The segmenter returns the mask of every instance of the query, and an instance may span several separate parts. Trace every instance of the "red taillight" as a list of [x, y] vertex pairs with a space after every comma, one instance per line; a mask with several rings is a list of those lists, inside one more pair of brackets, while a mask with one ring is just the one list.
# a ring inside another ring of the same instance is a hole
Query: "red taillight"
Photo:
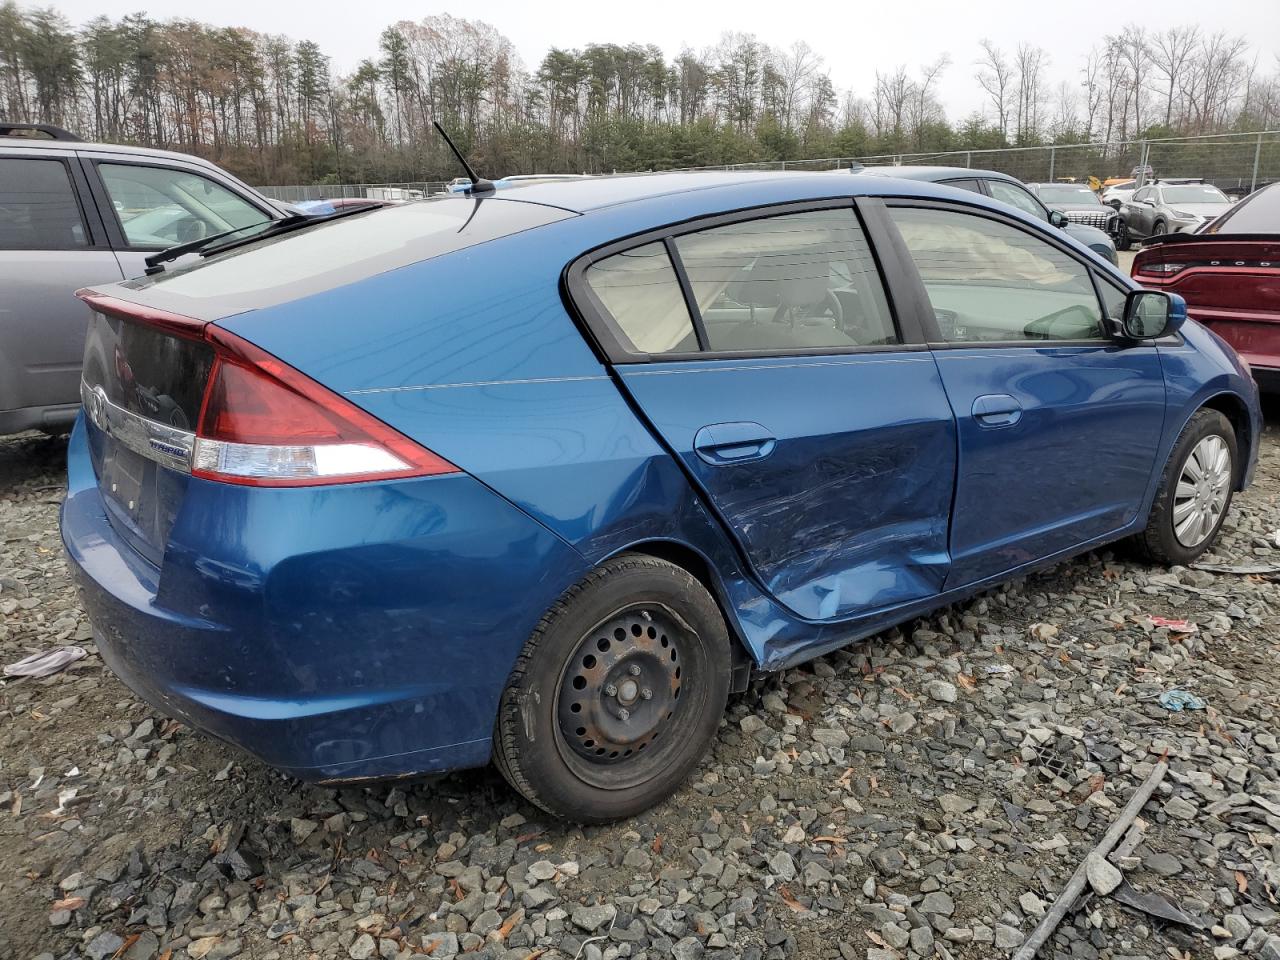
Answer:
[[1138, 265], [1135, 271], [1135, 275], [1144, 275], [1165, 277], [1173, 275], [1181, 271], [1186, 268], [1186, 264], [1169, 262], [1167, 263], [1145, 263]]
[[190, 463], [192, 475], [232, 483], [262, 486], [304, 486], [439, 475], [460, 472], [458, 468], [275, 357], [238, 336], [213, 325], [82, 290], [81, 298], [98, 310], [158, 328], [168, 334], [207, 342], [215, 354], [204, 393]]

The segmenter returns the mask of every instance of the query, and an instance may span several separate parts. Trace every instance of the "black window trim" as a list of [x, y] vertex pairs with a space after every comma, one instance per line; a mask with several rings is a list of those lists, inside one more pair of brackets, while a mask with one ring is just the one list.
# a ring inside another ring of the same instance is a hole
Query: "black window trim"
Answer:
[[90, 191], [105, 222], [111, 245], [115, 250], [142, 253], [157, 252], [168, 248], [164, 245], [133, 245], [129, 241], [98, 168], [102, 165], [133, 167], [145, 167], [184, 173], [203, 178], [225, 189], [264, 214], [267, 220], [280, 219], [282, 215], [277, 209], [264, 207], [257, 198], [246, 194], [223, 181], [211, 171], [199, 169], [193, 165], [177, 162], [170, 163], [154, 161], [149, 158], [133, 159], [132, 155], [122, 154], [119, 159], [100, 157], [83, 157], [82, 161]]
[[[900, 278], [896, 283], [892, 271], [902, 269], [900, 264], [887, 263], [877, 245], [864, 200], [879, 199], [843, 195], [767, 204], [686, 219], [615, 240], [582, 253], [564, 267], [561, 282], [563, 296], [573, 316], [603, 360], [616, 365], [705, 360], [737, 360], [925, 351], [927, 346], [911, 311], [900, 310], [894, 295], [902, 287]], [[624, 334], [584, 278], [587, 268], [609, 256], [661, 241], [675, 271], [700, 346], [706, 344], [706, 331], [674, 240], [679, 236], [736, 223], [828, 209], [850, 209], [867, 240], [899, 343], [894, 344], [717, 351], [706, 349], [652, 354], [633, 349]]]
[[989, 208], [957, 202], [913, 197], [885, 197], [886, 216], [908, 260], [906, 267], [908, 280], [919, 290], [917, 294], [924, 308], [921, 317], [928, 347], [934, 350], [1030, 348], [1085, 347], [1123, 349], [1135, 345], [1132, 341], [1117, 341], [1107, 330], [1107, 324], [1103, 320], [1103, 335], [1099, 338], [1064, 340], [947, 341], [943, 339], [925, 286], [889, 213], [890, 208], [914, 208], [937, 209], [969, 215], [977, 215], [1025, 232], [1040, 239], [1077, 262], [1087, 272], [1102, 317], [1106, 318], [1106, 309], [1099, 292], [1094, 275], [1098, 267], [1050, 233], [1031, 230], [1026, 223]]
[[106, 231], [96, 209], [85, 202], [85, 197], [88, 185], [73, 154], [66, 156], [53, 156], [47, 153], [40, 153], [15, 150], [0, 152], [0, 161], [12, 159], [48, 161], [62, 165], [79, 214], [82, 228], [85, 233], [85, 243], [80, 245], [68, 245], [56, 247], [0, 247], [1, 251], [10, 252], [29, 250], [67, 252], [110, 249]]

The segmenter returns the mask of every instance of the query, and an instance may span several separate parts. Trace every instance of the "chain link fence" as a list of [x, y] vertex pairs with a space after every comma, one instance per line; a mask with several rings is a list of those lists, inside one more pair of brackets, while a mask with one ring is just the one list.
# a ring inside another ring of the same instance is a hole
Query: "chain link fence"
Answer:
[[999, 149], [968, 150], [733, 164], [698, 169], [828, 170], [855, 166], [938, 165], [990, 170], [1008, 174], [1026, 182], [1065, 180], [1085, 182], [1092, 176], [1103, 182], [1109, 178], [1136, 178], [1149, 179], [1167, 177], [1200, 177], [1229, 193], [1240, 195], [1280, 179], [1280, 130], [1245, 133], [1170, 139], [1134, 140], [1116, 142]]
[[288, 185], [274, 185], [262, 186], [255, 188], [269, 199], [292, 203], [305, 201], [356, 198], [399, 200], [420, 199], [445, 190], [447, 183], [439, 181], [411, 181], [409, 182], [387, 183]]
[[[687, 169], [749, 170], [829, 170], [858, 166], [935, 165], [992, 170], [1013, 176], [1025, 182], [1106, 180], [1110, 178], [1142, 178], [1182, 177], [1201, 178], [1238, 197], [1269, 183], [1280, 181], [1280, 130], [1195, 137], [997, 149], [965, 150], [730, 164]], [[288, 202], [339, 198], [418, 199], [443, 191], [448, 184], [438, 181], [417, 182], [262, 186], [257, 189], [270, 198]]]

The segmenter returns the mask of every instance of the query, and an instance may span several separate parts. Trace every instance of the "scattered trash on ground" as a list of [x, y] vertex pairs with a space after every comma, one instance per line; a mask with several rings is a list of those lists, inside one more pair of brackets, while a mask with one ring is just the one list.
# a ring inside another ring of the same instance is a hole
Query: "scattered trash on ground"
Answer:
[[1199, 628], [1197, 624], [1187, 619], [1178, 619], [1159, 616], [1148, 616], [1148, 620], [1152, 626], [1166, 628], [1172, 633], [1189, 635], [1198, 632]]
[[75, 661], [87, 656], [87, 650], [78, 646], [66, 646], [40, 652], [5, 666], [3, 671], [5, 676], [37, 678], [49, 676], [60, 671]]
[[1036, 927], [1013, 956], [1013, 960], [1032, 960], [1070, 910], [1080, 895], [1090, 883], [1089, 872], [1090, 863], [1096, 865], [1110, 854], [1139, 816], [1143, 807], [1169, 771], [1167, 761], [1163, 759], [1155, 764], [1147, 778], [1135, 791], [1119, 815], [1089, 855], [1082, 861], [1074, 874]]
[[1184, 710], [1202, 710], [1206, 708], [1206, 704], [1204, 700], [1191, 692], [1180, 689], [1172, 689], [1162, 693], [1158, 699], [1161, 706], [1173, 712], [1180, 712]]

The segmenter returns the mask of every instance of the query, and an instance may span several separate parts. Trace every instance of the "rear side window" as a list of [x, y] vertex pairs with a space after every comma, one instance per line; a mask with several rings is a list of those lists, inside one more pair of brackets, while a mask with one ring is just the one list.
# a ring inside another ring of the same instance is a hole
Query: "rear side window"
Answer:
[[879, 275], [868, 243], [851, 207], [797, 213], [737, 223], [676, 237], [675, 245], [686, 272], [711, 351], [785, 351], [794, 349], [841, 348], [898, 343]]
[[658, 241], [616, 254], [591, 265], [585, 272], [585, 280], [632, 348], [639, 352], [653, 354], [695, 351], [698, 345], [692, 321], [675, 271], [664, 244]]
[[0, 249], [52, 250], [80, 248], [87, 245], [87, 235], [66, 166], [57, 159], [0, 158]]
[[954, 342], [991, 342], [1100, 339], [1104, 338], [1100, 304], [1087, 267], [1033, 233], [990, 218], [947, 210], [919, 208], [891, 208], [891, 215], [913, 259], [932, 304], [944, 340]]
[[656, 356], [698, 353], [784, 355], [900, 344], [900, 340], [872, 250], [851, 205], [736, 221], [657, 240], [596, 260], [580, 273], [598, 315], [627, 352]]

